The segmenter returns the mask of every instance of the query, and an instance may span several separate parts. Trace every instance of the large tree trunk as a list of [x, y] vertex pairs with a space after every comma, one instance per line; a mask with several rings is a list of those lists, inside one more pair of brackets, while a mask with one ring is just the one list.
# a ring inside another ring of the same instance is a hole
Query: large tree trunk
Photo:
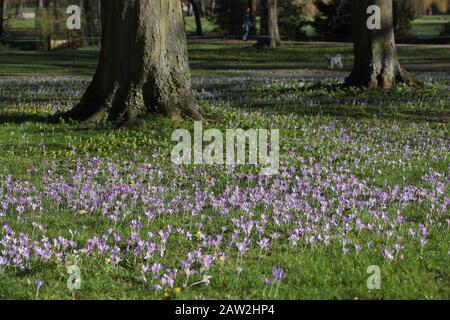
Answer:
[[190, 2], [192, 6], [195, 18], [196, 28], [196, 34], [200, 36], [203, 34], [202, 28], [201, 13], [201, 4], [198, 3], [199, 0], [190, 0]]
[[278, 23], [278, 19], [277, 0], [261, 0], [261, 33], [257, 45], [274, 47], [283, 45], [279, 33]]
[[67, 117], [75, 120], [97, 122], [107, 120], [120, 122], [122, 126], [130, 126], [142, 115], [149, 112], [157, 112], [164, 113], [177, 121], [183, 117], [202, 118], [195, 104], [191, 90], [190, 74], [187, 55], [187, 46], [180, 0], [102, 0], [102, 46], [98, 68], [91, 83], [80, 102], [75, 108], [68, 112]]
[[[398, 60], [397, 51], [395, 41], [393, 19], [393, 0], [352, 0], [352, 24], [354, 43], [354, 57], [355, 61], [352, 73], [346, 80], [346, 84], [352, 86], [364, 86], [371, 88], [391, 89], [398, 82], [406, 82], [417, 84], [419, 83], [412, 75], [402, 68]], [[378, 5], [381, 10], [381, 30], [369, 30], [366, 24], [368, 19], [367, 8], [371, 5]]]

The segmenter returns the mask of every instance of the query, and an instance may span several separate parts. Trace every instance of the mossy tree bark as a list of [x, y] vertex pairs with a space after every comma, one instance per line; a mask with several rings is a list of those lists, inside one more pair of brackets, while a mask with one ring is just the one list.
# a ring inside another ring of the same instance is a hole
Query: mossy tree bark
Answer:
[[261, 27], [260, 36], [257, 45], [262, 46], [276, 47], [283, 45], [279, 34], [278, 19], [278, 9], [277, 0], [260, 0], [261, 12]]
[[191, 89], [191, 82], [188, 62], [186, 38], [181, 4], [179, 0], [102, 0], [102, 45], [99, 64], [93, 79], [79, 104], [66, 114], [67, 118], [82, 121], [98, 122], [105, 121], [118, 121], [124, 127], [130, 126], [143, 115], [150, 112], [160, 112], [176, 120], [186, 117], [201, 119], [201, 115], [195, 104]]
[[[352, 23], [354, 47], [354, 64], [352, 73], [346, 80], [346, 85], [353, 86], [365, 86], [372, 89], [390, 89], [398, 82], [407, 82], [413, 84], [420, 84], [410, 73], [403, 69], [399, 62], [398, 58], [394, 32], [393, 13], [393, 0], [352, 0]], [[367, 26], [367, 20], [369, 16], [366, 9], [371, 5], [376, 5], [380, 7], [381, 11], [381, 29], [369, 30]]]

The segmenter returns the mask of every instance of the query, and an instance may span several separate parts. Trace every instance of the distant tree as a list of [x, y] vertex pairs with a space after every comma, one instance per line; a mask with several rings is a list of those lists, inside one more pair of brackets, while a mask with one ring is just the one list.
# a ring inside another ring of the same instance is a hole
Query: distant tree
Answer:
[[247, 4], [247, 0], [216, 0], [214, 15], [210, 19], [218, 26], [219, 30], [228, 34], [237, 35], [241, 35], [243, 31], [243, 18], [246, 10]]
[[201, 21], [202, 15], [201, 4], [199, 0], [189, 0], [192, 6], [195, 18], [196, 28], [196, 34], [200, 36], [203, 34], [202, 25], [202, 19]]
[[[354, 62], [353, 71], [346, 81], [346, 85], [357, 86], [365, 86], [372, 89], [391, 89], [398, 82], [405, 82], [415, 84], [419, 82], [409, 73], [401, 67], [398, 59], [394, 33], [393, 18], [393, 0], [352, 0], [352, 23], [354, 46]], [[376, 29], [372, 30], [366, 27], [368, 15], [366, 12], [369, 5], [378, 5], [381, 9], [381, 30]]]
[[84, 22], [83, 20], [84, 27], [82, 28], [83, 36], [88, 38], [88, 44], [95, 45], [97, 42], [96, 38], [100, 35], [101, 31], [100, 21], [100, 0], [82, 0], [82, 7]]
[[215, 14], [215, 10], [217, 5], [217, 0], [211, 0], [211, 9], [210, 7], [211, 11], [210, 14], [213, 15]]
[[15, 11], [15, 15], [16, 19], [18, 19], [22, 17], [24, 2], [23, 0], [16, 0]]
[[450, 0], [404, 0], [406, 5], [413, 11], [416, 16], [419, 16], [431, 13], [432, 12], [436, 14], [439, 13], [446, 13], [449, 8], [450, 4]]
[[130, 127], [143, 115], [154, 112], [162, 113], [176, 120], [186, 117], [202, 119], [195, 103], [191, 89], [190, 73], [188, 61], [186, 37], [180, 0], [102, 0], [102, 44], [99, 63], [92, 81], [79, 104], [64, 116], [80, 121], [98, 122], [107, 120], [119, 122], [122, 127]]
[[315, 0], [315, 4], [317, 7], [318, 12], [312, 24], [317, 33], [321, 36], [322, 39], [328, 39], [338, 35], [347, 35], [351, 33], [351, 0], [331, 0], [327, 1], [319, 0]]
[[257, 0], [248, 0], [248, 8], [250, 8], [250, 24], [251, 22], [250, 31], [250, 35], [256, 35], [257, 31], [256, 24], [257, 6]]
[[6, 4], [6, 0], [0, 0], [0, 39], [3, 36], [4, 32], [4, 16], [6, 9], [5, 11]]
[[93, 9], [91, 6], [91, 0], [82, 0], [83, 10], [85, 21], [86, 26], [85, 27], [86, 32], [85, 33], [89, 40], [89, 44], [93, 44], [94, 31], [95, 27], [95, 22], [94, 18]]
[[411, 23], [416, 17], [414, 11], [411, 7], [410, 2], [412, 0], [394, 0], [393, 4], [394, 6], [394, 20], [395, 36], [405, 36], [410, 30], [412, 26]]
[[260, 0], [261, 12], [261, 35], [258, 41], [258, 45], [263, 46], [268, 46], [272, 47], [281, 46], [282, 43], [279, 32], [278, 19], [278, 0]]
[[308, 7], [309, 2], [307, 2], [300, 4], [298, 2], [290, 0], [279, 0], [279, 23], [280, 33], [287, 36], [291, 39], [297, 40], [303, 38], [305, 35], [304, 27], [310, 24], [305, 15], [305, 10], [309, 15], [312, 9]]
[[286, 0], [289, 1], [293, 4], [299, 6], [302, 11], [303, 14], [308, 17], [312, 17], [316, 15], [317, 13], [317, 8], [315, 5], [315, 1], [313, 0]]
[[54, 16], [54, 2], [47, 0], [43, 2], [37, 2], [37, 9], [35, 12], [36, 15], [35, 24], [36, 31], [40, 38], [45, 40], [40, 44], [38, 48], [51, 51], [52, 47], [52, 39], [55, 33], [55, 26], [56, 24]]
[[448, 23], [443, 24], [440, 29], [440, 35], [443, 36], [450, 36], [450, 22], [446, 22]]

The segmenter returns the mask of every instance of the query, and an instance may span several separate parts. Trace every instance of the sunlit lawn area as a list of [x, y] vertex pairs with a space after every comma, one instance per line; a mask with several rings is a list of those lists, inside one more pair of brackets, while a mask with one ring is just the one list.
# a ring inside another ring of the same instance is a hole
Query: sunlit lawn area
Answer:
[[[280, 174], [270, 177], [260, 176], [258, 168], [251, 166], [176, 166], [170, 162], [172, 122], [160, 116], [148, 116], [133, 130], [119, 130], [113, 125], [94, 125], [48, 120], [51, 114], [71, 108], [81, 97], [95, 69], [98, 49], [65, 50], [49, 52], [0, 51], [0, 298], [36, 299], [36, 280], [44, 281], [37, 298], [51, 299], [127, 298], [152, 299], [210, 298], [363, 299], [387, 298], [450, 299], [450, 180], [449, 169], [450, 71], [440, 66], [450, 61], [449, 48], [401, 46], [400, 59], [425, 85], [421, 88], [400, 85], [392, 92], [376, 92], [335, 87], [351, 71], [352, 46], [297, 45], [274, 49], [256, 49], [251, 45], [212, 41], [191, 43], [189, 47], [195, 97], [211, 121], [204, 128], [280, 128]], [[81, 270], [82, 288], [73, 292], [67, 289], [67, 266], [77, 264]], [[366, 269], [373, 264], [380, 267], [383, 282], [380, 290], [368, 290]], [[346, 70], [327, 71], [323, 58], [328, 53], [343, 53]], [[192, 131], [192, 123], [188, 121], [179, 125]]]

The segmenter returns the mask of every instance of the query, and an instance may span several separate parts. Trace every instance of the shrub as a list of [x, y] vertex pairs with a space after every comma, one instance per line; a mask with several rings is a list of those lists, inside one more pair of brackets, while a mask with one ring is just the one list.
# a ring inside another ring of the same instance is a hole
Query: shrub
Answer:
[[207, 19], [211, 21], [216, 24], [219, 30], [225, 33], [236, 35], [239, 35], [243, 33], [243, 19], [247, 5], [247, 0], [216, 0], [216, 5], [215, 14]]
[[351, 0], [329, 0], [331, 1], [316, 0], [315, 3], [319, 12], [316, 16], [312, 24], [316, 31], [321, 37], [323, 39], [327, 39], [339, 35], [349, 36], [351, 33]]
[[411, 28], [411, 23], [416, 17], [413, 9], [407, 2], [411, 0], [394, 0], [394, 20], [395, 34], [398, 36], [406, 36]]
[[448, 22], [446, 23], [441, 26], [440, 35], [443, 36], [450, 36], [450, 22]]
[[302, 7], [299, 6], [292, 2], [292, 0], [280, 0], [278, 10], [279, 8], [279, 23], [280, 33], [292, 39], [297, 40], [302, 38], [306, 35], [304, 27], [310, 25], [310, 23], [306, 18], [303, 11]]

